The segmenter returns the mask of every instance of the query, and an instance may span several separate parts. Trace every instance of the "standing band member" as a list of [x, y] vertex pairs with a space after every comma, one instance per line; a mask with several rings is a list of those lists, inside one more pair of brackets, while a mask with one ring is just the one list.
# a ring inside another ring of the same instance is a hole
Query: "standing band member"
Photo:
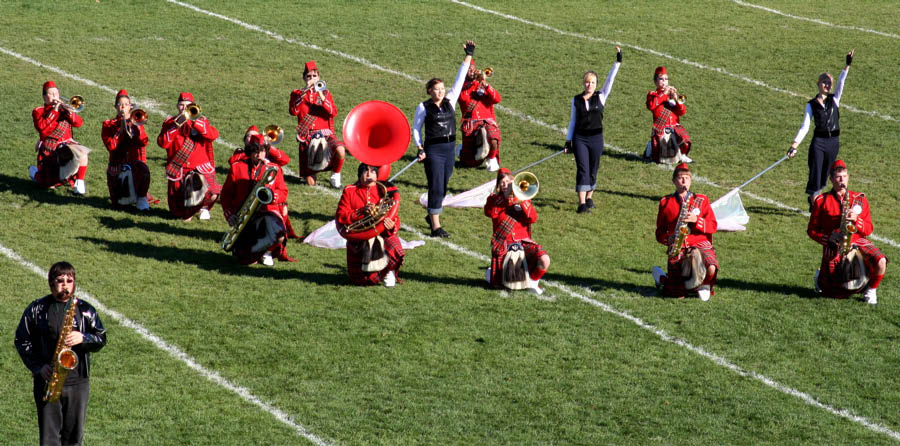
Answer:
[[814, 98], [808, 101], [805, 108], [803, 122], [788, 151], [788, 157], [793, 158], [797, 153], [797, 148], [808, 132], [812, 121], [815, 127], [809, 150], [808, 159], [809, 173], [806, 191], [811, 209], [815, 198], [826, 184], [829, 177], [829, 168], [837, 158], [840, 144], [839, 108], [844, 84], [852, 62], [854, 52], [852, 49], [846, 56], [846, 65], [841, 72], [834, 94], [830, 94], [833, 81], [832, 75], [828, 73], [820, 74], [817, 82], [818, 92]]
[[287, 255], [287, 238], [288, 216], [283, 211], [288, 194], [288, 190], [280, 166], [267, 160], [267, 143], [262, 135], [256, 134], [249, 137], [249, 142], [244, 148], [242, 157], [232, 157], [233, 162], [221, 193], [221, 203], [226, 221], [232, 226], [238, 224], [239, 213], [244, 203], [251, 195], [256, 193], [255, 187], [268, 169], [275, 169], [270, 181], [264, 184], [271, 192], [271, 203], [260, 203], [234, 244], [233, 253], [242, 264], [251, 264], [261, 261], [265, 265], [270, 266], [274, 264], [273, 256], [283, 261], [296, 261]]
[[209, 210], [218, 199], [221, 188], [216, 177], [213, 143], [218, 137], [218, 131], [206, 117], [191, 116], [194, 112], [199, 115], [200, 108], [195, 104], [193, 94], [183, 91], [178, 98], [177, 106], [178, 114], [165, 120], [156, 143], [167, 152], [166, 174], [168, 181], [168, 203], [170, 211], [175, 217], [190, 221], [198, 211], [200, 220], [210, 220]]
[[845, 162], [838, 160], [832, 164], [830, 179], [833, 187], [829, 192], [815, 197], [807, 231], [810, 238], [823, 246], [821, 266], [814, 278], [816, 290], [828, 296], [840, 298], [846, 298], [853, 294], [863, 292], [865, 301], [870, 304], [877, 304], [877, 289], [882, 280], [886, 270], [887, 259], [875, 245], [866, 238], [874, 231], [868, 200], [864, 193], [849, 191], [849, 175]]
[[673, 173], [675, 192], [662, 198], [659, 205], [656, 228], [656, 238], [659, 243], [669, 247], [667, 274], [658, 267], [653, 267], [653, 275], [658, 287], [662, 287], [665, 296], [684, 297], [687, 292], [696, 292], [702, 301], [707, 301], [714, 292], [713, 288], [719, 268], [712, 238], [717, 229], [717, 221], [706, 195], [691, 193], [692, 173], [686, 163], [680, 163]]
[[[386, 287], [395, 286], [405, 253], [398, 235], [401, 223], [397, 212], [400, 204], [400, 195], [394, 184], [377, 182], [378, 167], [360, 164], [358, 171], [358, 181], [345, 187], [337, 208], [335, 220], [341, 229], [341, 233], [347, 240], [347, 267], [348, 275], [352, 283], [358, 285], [376, 285], [383, 282]], [[374, 225], [371, 229], [363, 230], [355, 233], [344, 230], [355, 223], [363, 228]], [[381, 202], [386, 197], [393, 200], [393, 207], [388, 209], [380, 209], [380, 205], [387, 207], [388, 203]]]
[[341, 188], [341, 172], [345, 159], [345, 148], [343, 142], [337, 139], [334, 129], [334, 120], [338, 113], [331, 91], [325, 88], [325, 83], [321, 81], [319, 70], [314, 60], [305, 64], [303, 75], [306, 88], [295, 90], [291, 93], [288, 112], [298, 118], [297, 134], [299, 157], [299, 176], [305, 180], [308, 185], [315, 185], [317, 172], [332, 171], [330, 182], [333, 187]]
[[584, 91], [574, 97], [571, 103], [570, 119], [565, 147], [565, 151], [574, 151], [576, 166], [576, 189], [579, 205], [576, 213], [588, 213], [594, 206], [592, 196], [597, 183], [597, 174], [599, 167], [599, 162], [604, 148], [603, 131], [603, 115], [606, 101], [609, 96], [616, 75], [622, 61], [621, 48], [617, 46], [616, 60], [609, 72], [602, 89], [597, 91], [598, 74], [593, 71], [586, 72], [583, 77]]
[[501, 135], [494, 111], [494, 105], [501, 102], [501, 97], [498, 91], [486, 81], [491, 72], [476, 69], [474, 59], [468, 67], [466, 79], [458, 99], [462, 113], [460, 127], [463, 137], [461, 150], [459, 156], [461, 165], [467, 167], [476, 167], [486, 162], [488, 172], [497, 171], [500, 167], [499, 151], [501, 140]]
[[540, 244], [536, 243], [532, 238], [532, 226], [539, 219], [531, 200], [519, 200], [513, 193], [513, 176], [507, 168], [501, 168], [498, 172], [496, 190], [488, 198], [484, 208], [484, 214], [492, 219], [493, 233], [491, 240], [491, 264], [486, 273], [486, 278], [494, 288], [525, 289], [542, 295], [543, 291], [539, 286], [539, 281], [545, 274], [550, 264], [550, 257]]
[[37, 166], [29, 166], [29, 177], [42, 187], [51, 188], [64, 184], [73, 185], [75, 195], [86, 194], [85, 179], [90, 149], [73, 140], [72, 129], [83, 126], [83, 121], [77, 110], [71, 105], [61, 101], [58, 88], [53, 81], [47, 81], [42, 86], [43, 105], [32, 110], [33, 124], [39, 135], [39, 139], [35, 147], [37, 154]]
[[683, 96], [679, 96], [677, 89], [669, 84], [669, 77], [665, 66], [660, 66], [655, 69], [654, 78], [656, 89], [647, 93], [646, 106], [652, 113], [653, 123], [650, 140], [645, 151], [645, 157], [650, 158], [655, 162], [661, 162], [672, 163], [681, 161], [689, 163], [692, 161], [687, 155], [691, 148], [691, 138], [680, 122], [680, 117], [686, 113]]
[[[107, 342], [106, 331], [95, 309], [88, 303], [75, 297], [75, 268], [67, 262], [58, 262], [51, 267], [48, 276], [51, 294], [30, 303], [24, 312], [15, 333], [15, 346], [23, 362], [33, 376], [33, 394], [37, 410], [40, 445], [81, 445], [90, 391], [91, 353], [99, 351]], [[78, 358], [71, 370], [58, 367], [55, 374], [52, 366], [65, 362], [54, 359], [60, 354], [69, 361]], [[48, 386], [47, 382], [52, 382], [56, 378], [54, 385]]]
[[149, 169], [146, 163], [146, 148], [148, 141], [143, 122], [139, 122], [132, 113], [133, 109], [132, 103], [127, 91], [123, 89], [117, 93], [114, 106], [118, 114], [113, 118], [102, 122], [101, 137], [109, 153], [107, 172], [107, 183], [112, 204], [117, 207], [135, 203], [138, 210], [149, 210], [150, 206], [147, 197], [151, 179]]
[[451, 90], [447, 93], [443, 80], [434, 77], [426, 83], [426, 91], [431, 97], [417, 106], [412, 131], [413, 138], [418, 149], [417, 156], [419, 160], [423, 161], [428, 185], [427, 212], [426, 221], [430, 227], [432, 237], [450, 237], [441, 225], [440, 218], [443, 200], [454, 168], [456, 132], [455, 115], [456, 104], [475, 49], [475, 43], [469, 39], [464, 45], [466, 55], [461, 65]]

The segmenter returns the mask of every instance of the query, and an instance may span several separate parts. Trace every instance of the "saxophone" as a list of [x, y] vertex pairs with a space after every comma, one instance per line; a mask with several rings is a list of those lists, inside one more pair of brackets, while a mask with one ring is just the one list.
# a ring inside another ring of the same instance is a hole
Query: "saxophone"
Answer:
[[73, 295], [69, 299], [66, 305], [66, 313], [61, 328], [56, 348], [51, 366], [53, 372], [51, 378], [46, 384], [45, 393], [43, 400], [51, 404], [59, 401], [61, 394], [68, 372], [74, 369], [78, 363], [78, 357], [76, 353], [65, 345], [65, 339], [72, 331], [77, 304], [78, 299]]
[[668, 252], [668, 257], [671, 259], [678, 257], [685, 244], [686, 238], [690, 231], [688, 223], [684, 221], [690, 212], [695, 215], [699, 215], [700, 211], [699, 207], [702, 199], [700, 198], [695, 199], [695, 208], [690, 208], [690, 193], [689, 191], [683, 202], [679, 216], [676, 222], [676, 231], [675, 229], [676, 239], [669, 247]]
[[849, 188], [845, 193], [845, 194], [841, 204], [841, 209], [842, 215], [840, 225], [840, 229], [844, 237], [840, 246], [840, 255], [842, 258], [847, 256], [852, 248], [852, 234], [857, 233], [857, 228], [855, 222], [850, 221], [846, 218], [851, 210], [858, 214], [861, 212], [860, 206], [858, 203], [859, 197], [863, 195], [863, 194], [858, 195], [856, 199], [854, 199], [851, 207]]
[[259, 206], [271, 203], [275, 197], [272, 191], [267, 185], [275, 180], [278, 170], [275, 166], [268, 166], [260, 178], [255, 184], [236, 215], [237, 217], [237, 223], [225, 234], [221, 243], [222, 250], [231, 251], [239, 236], [249, 222]]

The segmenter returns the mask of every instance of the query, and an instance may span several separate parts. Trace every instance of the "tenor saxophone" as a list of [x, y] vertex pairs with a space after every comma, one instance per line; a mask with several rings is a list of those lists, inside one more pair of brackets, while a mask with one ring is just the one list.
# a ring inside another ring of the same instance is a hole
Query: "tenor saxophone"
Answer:
[[260, 178], [256, 183], [243, 203], [237, 214], [237, 223], [225, 234], [221, 243], [222, 250], [231, 251], [239, 236], [249, 222], [259, 206], [271, 203], [274, 199], [274, 195], [272, 191], [267, 185], [274, 181], [278, 172], [277, 168], [273, 166], [268, 166]]
[[676, 225], [676, 231], [675, 229], [676, 238], [674, 242], [669, 246], [668, 255], [671, 260], [678, 257], [685, 244], [687, 235], [691, 232], [687, 222], [684, 221], [690, 212], [698, 216], [700, 212], [700, 206], [702, 198], [698, 197], [695, 201], [695, 207], [691, 208], [690, 205], [690, 194], [689, 192], [682, 204], [682, 206]]
[[61, 394], [68, 372], [74, 369], [78, 363], [78, 357], [76, 353], [65, 345], [65, 339], [71, 332], [73, 327], [75, 314], [77, 307], [77, 298], [73, 295], [69, 299], [66, 305], [66, 309], [51, 367], [53, 372], [51, 378], [47, 383], [43, 400], [51, 404], [59, 401]]
[[850, 191], [847, 190], [841, 204], [841, 208], [842, 216], [840, 224], [840, 229], [844, 238], [841, 243], [840, 250], [840, 255], [842, 258], [847, 256], [852, 248], [852, 235], [857, 232], [857, 228], [855, 222], [849, 221], [847, 217], [850, 211], [859, 206], [858, 204], [859, 196], [850, 203]]

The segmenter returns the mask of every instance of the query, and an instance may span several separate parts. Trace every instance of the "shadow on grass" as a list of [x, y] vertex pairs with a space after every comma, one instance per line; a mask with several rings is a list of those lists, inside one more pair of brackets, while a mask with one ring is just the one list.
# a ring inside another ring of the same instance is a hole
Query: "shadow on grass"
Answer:
[[[614, 290], [629, 293], [633, 293], [645, 297], [662, 297], [654, 286], [650, 285], [637, 284], [633, 282], [626, 282], [609, 280], [590, 277], [578, 276], [554, 273], [552, 271], [547, 274], [546, 278], [550, 280], [559, 282], [572, 287], [578, 288], [587, 288], [594, 292], [604, 293], [607, 290]], [[627, 270], [639, 273], [645, 273], [652, 284], [652, 279], [647, 271]]]
[[136, 221], [129, 218], [123, 218], [119, 219], [111, 217], [99, 217], [100, 224], [110, 229], [116, 230], [120, 229], [137, 228], [147, 231], [187, 237], [202, 240], [218, 241], [222, 239], [224, 232], [211, 230], [190, 228], [175, 226], [168, 223], [140, 221]]
[[603, 189], [597, 189], [594, 191], [605, 194], [616, 195], [624, 197], [636, 199], [647, 200], [658, 203], [662, 197], [658, 196], [653, 196], [637, 194], [625, 192], [615, 191]]
[[8, 190], [16, 194], [26, 197], [30, 201], [46, 204], [59, 205], [79, 204], [94, 207], [100, 209], [111, 209], [111, 204], [107, 196], [102, 197], [89, 195], [83, 196], [74, 195], [70, 186], [61, 186], [53, 190], [40, 187], [34, 182], [29, 179], [23, 168], [23, 178], [0, 174], [0, 192]]
[[772, 215], [790, 217], [802, 216], [801, 211], [796, 211], [773, 207], [755, 206], [745, 206], [745, 210], [749, 213], [761, 214], [766, 215]]
[[128, 242], [112, 241], [91, 237], [79, 237], [79, 239], [105, 247], [108, 251], [131, 256], [171, 263], [183, 263], [193, 265], [205, 270], [233, 276], [255, 277], [276, 280], [298, 280], [319, 285], [340, 285], [346, 282], [345, 274], [308, 273], [294, 269], [271, 268], [258, 265], [245, 266], [238, 264], [236, 259], [231, 255], [224, 252], [181, 248], [173, 246], [162, 246], [138, 242]]

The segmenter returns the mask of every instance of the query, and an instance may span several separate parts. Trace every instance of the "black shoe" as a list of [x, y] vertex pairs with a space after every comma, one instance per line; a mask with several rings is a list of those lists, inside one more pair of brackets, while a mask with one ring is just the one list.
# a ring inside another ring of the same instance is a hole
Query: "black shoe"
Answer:
[[593, 202], [592, 198], [587, 198], [585, 203], [586, 205], [589, 209], [593, 209], [595, 207], [594, 204], [594, 200]]
[[440, 228], [433, 229], [431, 232], [431, 236], [434, 237], [449, 238], [450, 234], [445, 231], [442, 227], [438, 227]]
[[591, 211], [587, 204], [579, 204], [579, 205], [576, 212], [580, 214], [583, 213], [590, 213]]

